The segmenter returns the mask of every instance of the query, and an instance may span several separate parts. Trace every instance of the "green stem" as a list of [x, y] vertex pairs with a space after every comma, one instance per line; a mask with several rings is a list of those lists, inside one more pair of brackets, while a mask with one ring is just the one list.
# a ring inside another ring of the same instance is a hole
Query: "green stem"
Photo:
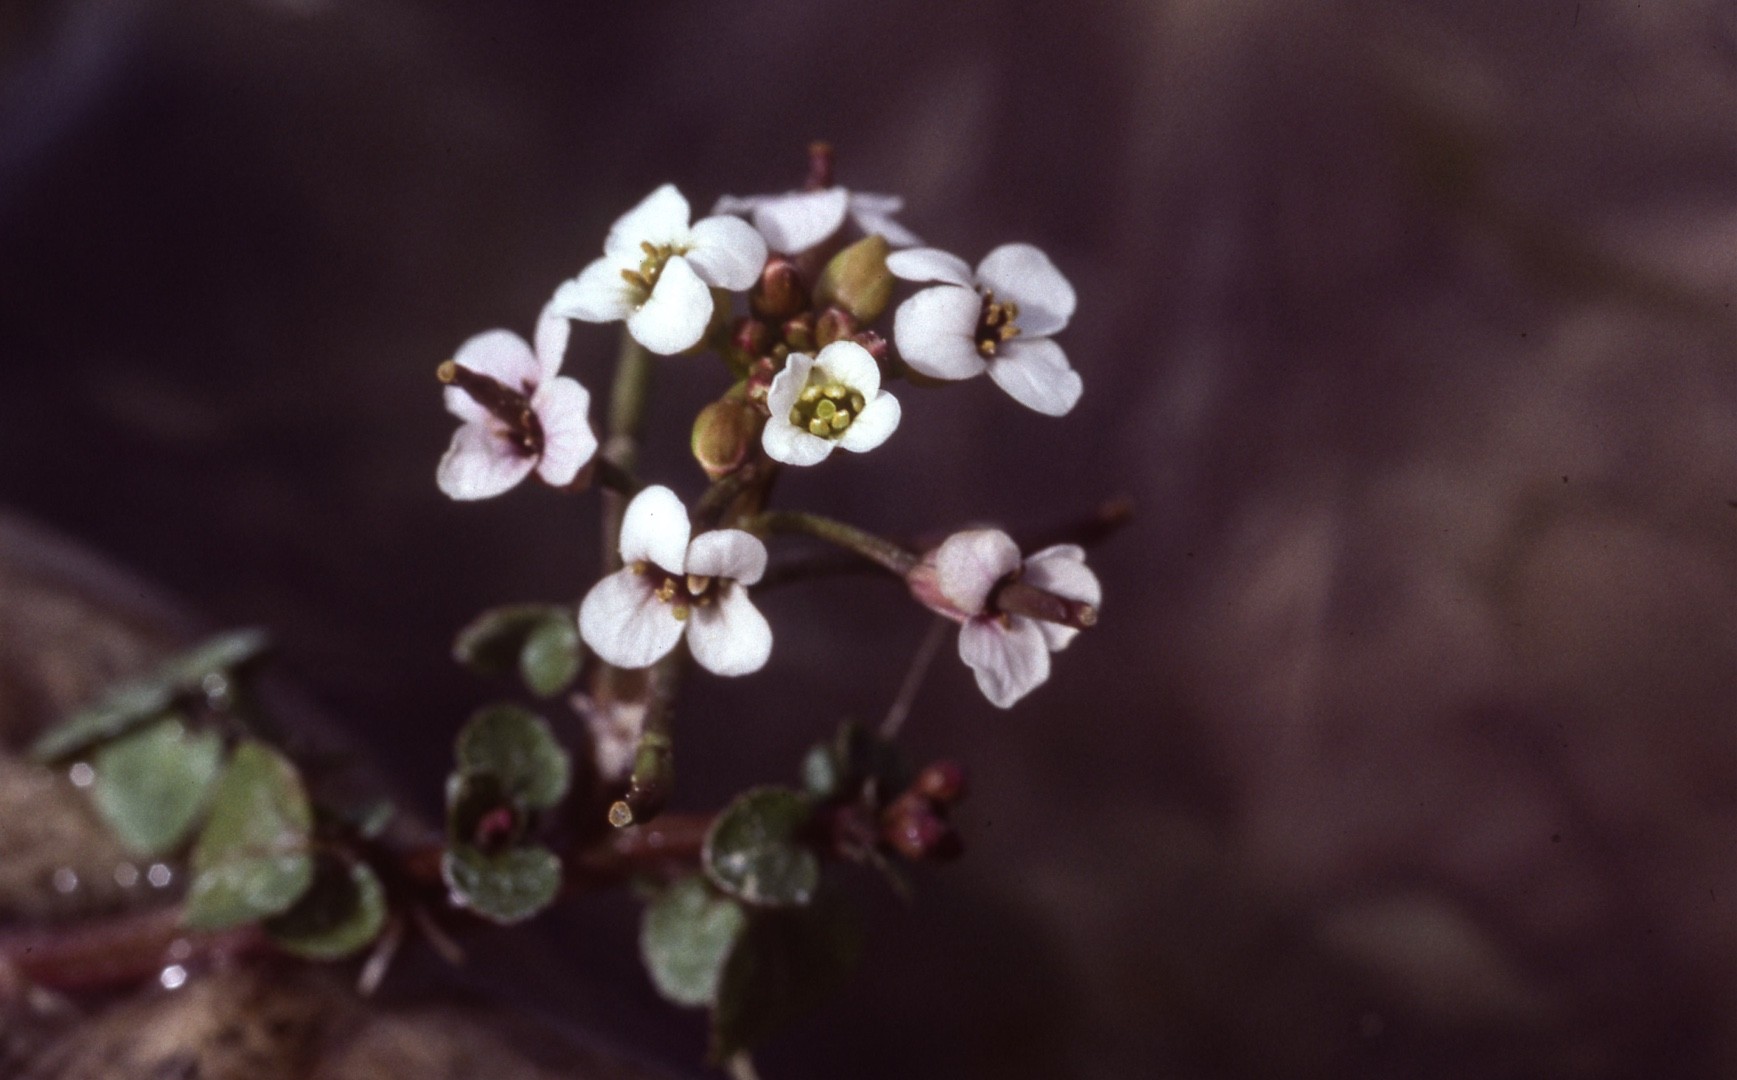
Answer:
[[811, 513], [796, 511], [769, 511], [758, 514], [744, 523], [744, 527], [755, 533], [790, 533], [808, 535], [855, 553], [902, 577], [909, 573], [919, 561], [918, 555], [891, 541], [842, 522]]
[[[624, 326], [611, 393], [605, 441], [600, 453], [600, 464], [613, 466], [616, 475], [633, 475], [637, 461], [639, 440], [643, 427], [655, 363], [650, 353], [634, 339]], [[628, 496], [620, 491], [607, 488], [603, 493], [603, 571], [609, 573], [620, 568], [619, 535]]]
[[670, 721], [683, 670], [685, 650], [677, 648], [650, 669], [645, 689], [646, 711], [627, 793], [608, 808], [609, 823], [618, 828], [650, 821], [663, 809], [673, 792], [675, 777]]

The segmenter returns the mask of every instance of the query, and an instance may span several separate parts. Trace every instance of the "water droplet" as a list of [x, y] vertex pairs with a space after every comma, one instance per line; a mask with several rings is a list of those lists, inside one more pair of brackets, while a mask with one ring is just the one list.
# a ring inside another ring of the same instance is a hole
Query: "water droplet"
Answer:
[[115, 883], [122, 888], [129, 889], [136, 885], [140, 877], [137, 867], [129, 862], [123, 862], [116, 865], [113, 872]]
[[147, 879], [152, 886], [158, 888], [167, 887], [173, 879], [172, 871], [166, 864], [156, 863], [150, 866], [147, 872]]
[[95, 770], [89, 763], [79, 762], [71, 766], [69, 773], [69, 778], [74, 785], [81, 788], [87, 787], [95, 781]]
[[187, 973], [185, 968], [178, 964], [172, 964], [162, 969], [159, 976], [160, 983], [165, 990], [175, 990], [182, 986], [187, 980]]
[[229, 690], [229, 681], [223, 673], [213, 672], [204, 676], [201, 683], [201, 687], [207, 697], [216, 701], [226, 696]]
[[52, 882], [56, 891], [64, 895], [74, 892], [79, 887], [79, 879], [77, 874], [72, 868], [62, 867], [54, 871]]

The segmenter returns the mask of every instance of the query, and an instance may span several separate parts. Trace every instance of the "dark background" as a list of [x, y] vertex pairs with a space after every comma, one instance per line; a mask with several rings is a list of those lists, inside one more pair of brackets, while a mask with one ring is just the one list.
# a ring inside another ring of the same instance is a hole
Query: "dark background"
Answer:
[[[1087, 383], [1082, 405], [1060, 422], [1020, 410], [986, 382], [907, 396], [904, 427], [884, 449], [787, 478], [781, 497], [897, 534], [981, 521], [1043, 526], [1119, 493], [1136, 498], [1137, 522], [1092, 557], [1107, 590], [1103, 623], [1058, 659], [1053, 681], [1006, 715], [982, 702], [966, 670], [944, 654], [909, 726], [916, 747], [972, 767], [965, 862], [921, 878], [917, 907], [873, 903], [871, 953], [853, 986], [765, 1055], [768, 1076], [1717, 1077], [1737, 1074], [1737, 7], [1712, 0], [1369, 3], [1209, 0], [1157, 3], [431, 3], [408, 0], [2, 0], [0, 36], [0, 501], [90, 542], [182, 594], [215, 623], [272, 626], [292, 671], [433, 811], [452, 732], [490, 691], [446, 662], [452, 630], [484, 604], [581, 593], [597, 565], [595, 503], [530, 489], [470, 507], [439, 496], [432, 469], [450, 434], [432, 369], [472, 332], [528, 325], [555, 284], [594, 257], [609, 222], [656, 184], [673, 179], [694, 202], [794, 186], [809, 138], [832, 139], [847, 186], [904, 194], [909, 227], [970, 259], [1010, 239], [1042, 245], [1079, 288], [1080, 312], [1061, 340]], [[790, 774], [803, 747], [848, 711], [871, 720], [886, 706], [927, 623], [894, 586], [853, 579], [767, 597], [779, 643], [769, 670], [748, 680], [696, 679], [678, 722], [687, 806]], [[600, 899], [538, 924], [481, 977], [644, 1053], [687, 1066], [702, 1052], [701, 1023], [659, 1003], [635, 967], [632, 904]], [[722, 383], [703, 361], [663, 363], [645, 474], [692, 496], [703, 481], [684, 453], [687, 419]], [[578, 327], [568, 370], [602, 390], [614, 333]]]

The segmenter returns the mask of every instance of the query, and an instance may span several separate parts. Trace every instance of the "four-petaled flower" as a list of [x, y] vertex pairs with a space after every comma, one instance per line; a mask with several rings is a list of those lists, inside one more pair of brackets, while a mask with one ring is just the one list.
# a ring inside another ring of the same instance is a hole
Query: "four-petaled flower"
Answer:
[[[1005, 610], [1003, 604], [1029, 609], [1045, 604], [1095, 616], [1102, 592], [1097, 577], [1085, 566], [1083, 549], [1073, 544], [1050, 546], [1022, 560], [1016, 543], [1005, 533], [991, 528], [953, 533], [908, 576], [913, 594], [930, 608], [961, 623], [959, 654], [973, 670], [979, 687], [990, 702], [1004, 710], [1048, 679], [1051, 653], [1065, 648], [1078, 631], [1076, 627]], [[1023, 600], [1039, 602], [1015, 604], [1010, 593], [1021, 588], [1029, 594]]]
[[871, 354], [862, 346], [852, 341], [836, 341], [823, 348], [816, 357], [792, 352], [767, 391], [767, 405], [771, 413], [761, 439], [767, 455], [789, 465], [813, 465], [828, 457], [836, 445], [855, 452], [869, 451], [887, 440], [899, 424], [901, 411], [898, 401], [880, 388], [880, 369]]
[[550, 304], [563, 316], [593, 322], [625, 320], [632, 336], [650, 352], [666, 355], [682, 352], [700, 342], [715, 309], [709, 286], [739, 292], [756, 282], [768, 253], [760, 234], [740, 218], [727, 215], [709, 217], [691, 225], [689, 203], [672, 184], [664, 184], [613, 224], [604, 243], [605, 255], [589, 264], [577, 277], [560, 286]]
[[595, 583], [581, 603], [578, 619], [582, 639], [603, 661], [621, 668], [645, 668], [669, 653], [686, 632], [689, 649], [698, 664], [719, 675], [745, 675], [761, 669], [769, 657], [773, 637], [768, 623], [747, 596], [745, 587], [760, 580], [768, 561], [765, 546], [759, 538], [739, 529], [720, 529], [693, 536], [686, 508], [668, 487], [653, 486], [643, 490], [628, 504], [622, 521], [619, 549], [625, 567]]
[[796, 256], [832, 237], [849, 217], [865, 235], [880, 235], [893, 247], [904, 247], [919, 243], [919, 238], [892, 218], [904, 207], [899, 196], [856, 192], [837, 186], [817, 190], [742, 197], [725, 195], [714, 205], [713, 214], [747, 214], [773, 252]]
[[903, 359], [914, 370], [937, 379], [959, 380], [987, 372], [993, 381], [1020, 403], [1046, 415], [1059, 416], [1071, 411], [1081, 395], [1082, 383], [1060, 347], [1048, 338], [1065, 327], [1077, 304], [1073, 288], [1043, 252], [1029, 244], [1006, 244], [990, 252], [973, 273], [962, 259], [931, 247], [892, 253], [886, 267], [897, 277], [920, 283], [939, 283], [907, 299], [895, 313], [894, 338]]
[[577, 380], [558, 375], [569, 338], [569, 322], [545, 309], [535, 330], [535, 349], [509, 330], [492, 330], [471, 338], [439, 370], [448, 411], [463, 421], [436, 470], [439, 489], [456, 500], [489, 498], [513, 487], [534, 470], [551, 486], [567, 486], [599, 446], [588, 418], [590, 394]]

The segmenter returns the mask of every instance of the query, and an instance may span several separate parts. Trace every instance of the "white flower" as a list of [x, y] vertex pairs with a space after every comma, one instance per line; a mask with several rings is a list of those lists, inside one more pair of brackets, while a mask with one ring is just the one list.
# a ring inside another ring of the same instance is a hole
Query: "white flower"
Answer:
[[973, 273], [962, 259], [930, 247], [894, 253], [887, 258], [888, 269], [897, 277], [920, 283], [940, 283], [907, 299], [895, 313], [894, 337], [901, 356], [912, 369], [938, 379], [959, 380], [988, 372], [992, 380], [1021, 404], [1047, 415], [1060, 416], [1071, 410], [1079, 399], [1083, 385], [1060, 347], [1048, 338], [1064, 329], [1076, 306], [1075, 291], [1044, 253], [1030, 244], [1006, 244], [990, 252]]
[[757, 537], [738, 529], [717, 529], [690, 539], [691, 527], [685, 507], [668, 487], [652, 486], [639, 493], [629, 504], [623, 517], [619, 548], [625, 567], [595, 584], [581, 603], [578, 619], [582, 639], [602, 660], [621, 668], [646, 668], [670, 652], [685, 633], [692, 656], [700, 665], [719, 675], [743, 675], [759, 670], [768, 660], [772, 642], [770, 626], [747, 596], [745, 587], [759, 581], [768, 562], [765, 546]]
[[1100, 582], [1084, 563], [1084, 551], [1076, 545], [1055, 545], [1022, 560], [1017, 545], [1006, 533], [990, 528], [953, 533], [910, 576], [911, 591], [927, 606], [962, 623], [958, 650], [963, 661], [973, 669], [978, 685], [990, 702], [1005, 710], [1049, 678], [1051, 653], [1064, 649], [1078, 632], [1076, 627], [1003, 610], [999, 605], [1014, 586], [1029, 586], [1063, 602], [1071, 601], [1087, 606], [1094, 619], [1101, 596]]
[[442, 491], [458, 501], [493, 497], [513, 487], [534, 470], [552, 487], [568, 485], [599, 446], [588, 418], [590, 394], [573, 378], [558, 376], [569, 336], [569, 322], [545, 309], [537, 324], [535, 350], [510, 330], [493, 330], [470, 338], [440, 370], [447, 410], [463, 421], [437, 468], [437, 483]]
[[888, 440], [902, 418], [899, 402], [880, 388], [880, 370], [875, 360], [865, 348], [854, 342], [840, 340], [827, 345], [815, 358], [801, 353], [791, 353], [766, 394], [770, 415], [762, 436], [763, 448], [771, 458], [790, 465], [813, 465], [828, 457], [836, 445], [854, 452], [866, 452]]
[[712, 210], [716, 214], [749, 214], [754, 226], [765, 238], [772, 251], [794, 256], [809, 250], [836, 234], [848, 216], [865, 235], [881, 235], [891, 246], [902, 247], [920, 243], [919, 238], [892, 218], [903, 208], [903, 200], [897, 196], [856, 192], [837, 186], [822, 189], [745, 197], [723, 196]]
[[651, 352], [667, 355], [681, 352], [700, 342], [714, 310], [709, 286], [734, 291], [746, 290], [756, 281], [767, 257], [765, 241], [750, 225], [731, 215], [713, 216], [689, 226], [690, 205], [674, 186], [666, 183], [613, 223], [604, 245], [605, 254], [558, 288], [550, 305], [563, 316], [593, 322], [626, 321], [631, 335]]

